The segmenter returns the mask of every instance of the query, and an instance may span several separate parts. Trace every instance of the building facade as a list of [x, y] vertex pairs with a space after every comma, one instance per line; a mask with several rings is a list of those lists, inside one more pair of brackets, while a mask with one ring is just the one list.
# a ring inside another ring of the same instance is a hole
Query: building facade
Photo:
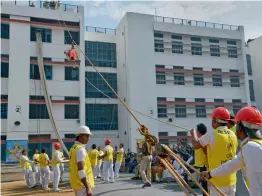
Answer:
[[[129, 106], [142, 124], [147, 126], [152, 134], [159, 137], [162, 143], [177, 144], [177, 138], [187, 139], [189, 134], [186, 130], [175, 127], [177, 125], [190, 129], [194, 127], [199, 123], [204, 123], [211, 130], [211, 120], [209, 116], [216, 107], [224, 106], [235, 114], [242, 106], [255, 104], [250, 83], [251, 77], [248, 62], [248, 51], [245, 47], [244, 27], [240, 26], [225, 25], [191, 20], [167, 18], [135, 13], [127, 13], [122, 19], [116, 29], [108, 29], [88, 27], [84, 27], [84, 9], [80, 6], [63, 5], [60, 11], [74, 39], [88, 58], [79, 52], [81, 61], [78, 68], [73, 68], [71, 64], [65, 61], [64, 50], [68, 49], [72, 41], [58, 11], [37, 6], [33, 7], [13, 5], [2, 5], [1, 40], [1, 134], [2, 153], [6, 151], [6, 140], [29, 140], [29, 149], [47, 147], [51, 153], [52, 144], [56, 139], [46, 109], [38, 71], [35, 36], [35, 31], [42, 30], [43, 42], [43, 53], [48, 90], [52, 100], [52, 105], [58, 129], [67, 146], [70, 147], [75, 137], [74, 131], [81, 123], [89, 126], [94, 135], [88, 145], [96, 144], [104, 146], [104, 139], [111, 138], [113, 145], [117, 145], [121, 142], [132, 151], [136, 151], [136, 141], [143, 139], [138, 130], [139, 125], [123, 106], [119, 102], [114, 94], [91, 65], [92, 63], [119, 95]], [[19, 126], [15, 125], [16, 120], [20, 122]], [[18, 42], [23, 48], [18, 47]]]
[[[73, 68], [71, 63], [67, 61], [64, 52], [70, 48], [72, 41], [67, 30], [69, 30], [73, 38], [84, 52], [85, 47], [84, 44], [84, 8], [81, 6], [76, 6], [61, 4], [58, 12], [57, 7], [52, 7], [51, 3], [47, 5], [42, 2], [34, 6], [22, 5], [15, 5], [10, 2], [3, 2], [2, 6], [1, 21], [1, 135], [2, 153], [7, 147], [9, 150], [8, 141], [19, 140], [28, 140], [29, 154], [31, 154], [33, 149], [45, 147], [50, 155], [53, 143], [56, 138], [47, 110], [44, 100], [43, 89], [41, 85], [37, 59], [36, 31], [41, 31], [42, 35], [44, 64], [48, 91], [51, 97], [54, 116], [58, 129], [62, 138], [70, 138], [76, 129], [80, 124], [85, 124], [85, 90], [81, 90], [85, 88], [85, 66], [84, 55], [80, 54], [80, 63], [77, 68]], [[69, 145], [72, 143], [72, 139], [66, 140], [65, 142], [71, 141]], [[4, 152], [1, 156], [5, 156]], [[65, 24], [61, 21], [64, 20]]]

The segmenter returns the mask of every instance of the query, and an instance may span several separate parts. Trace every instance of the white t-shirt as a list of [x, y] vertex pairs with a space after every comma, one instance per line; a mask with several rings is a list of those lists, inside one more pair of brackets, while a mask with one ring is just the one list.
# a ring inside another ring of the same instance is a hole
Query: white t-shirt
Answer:
[[76, 156], [77, 162], [83, 162], [85, 159], [87, 153], [86, 152], [84, 145], [81, 143], [76, 141], [75, 143], [77, 144], [81, 144], [80, 145], [84, 147], [82, 148], [80, 148], [77, 152], [77, 158]]
[[[215, 135], [214, 130], [209, 130], [205, 133], [207, 134], [202, 135], [199, 139], [200, 144], [203, 146], [207, 146], [209, 144], [212, 150], [213, 145], [214, 147], [215, 141]], [[225, 126], [221, 126], [216, 129], [222, 128], [220, 129], [228, 128]]]

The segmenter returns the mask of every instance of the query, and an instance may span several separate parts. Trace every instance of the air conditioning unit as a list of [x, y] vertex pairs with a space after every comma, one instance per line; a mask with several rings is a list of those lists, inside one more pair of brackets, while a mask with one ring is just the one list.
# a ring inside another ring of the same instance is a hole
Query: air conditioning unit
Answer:
[[174, 120], [171, 118], [169, 118], [168, 121], [171, 122]]

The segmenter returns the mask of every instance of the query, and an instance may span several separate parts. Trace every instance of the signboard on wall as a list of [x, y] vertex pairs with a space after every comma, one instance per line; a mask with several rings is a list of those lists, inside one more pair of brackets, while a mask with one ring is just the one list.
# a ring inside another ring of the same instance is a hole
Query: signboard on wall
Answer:
[[21, 155], [21, 151], [24, 149], [28, 150], [28, 141], [26, 140], [7, 140], [6, 143], [6, 163], [18, 163], [18, 160]]

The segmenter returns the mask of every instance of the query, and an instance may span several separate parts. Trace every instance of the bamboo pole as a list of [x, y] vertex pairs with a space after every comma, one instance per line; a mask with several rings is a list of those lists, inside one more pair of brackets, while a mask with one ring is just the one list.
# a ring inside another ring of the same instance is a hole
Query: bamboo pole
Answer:
[[[200, 175], [201, 172], [200, 172], [188, 163], [181, 158], [176, 155], [173, 151], [169, 149], [166, 145], [162, 144], [162, 145], [166, 151], [167, 150], [175, 159], [178, 159], [189, 167], [190, 167], [190, 169], [194, 170], [196, 173]], [[205, 178], [204, 178], [212, 187], [213, 185], [213, 187], [216, 191], [220, 193], [220, 195], [225, 196], [226, 196], [223, 192], [212, 183], [209, 179]]]
[[183, 190], [187, 196], [190, 196], [190, 194], [181, 181], [180, 181], [178, 177], [174, 172], [169, 166], [166, 162], [166, 160], [160, 157], [158, 157], [162, 164], [167, 168], [169, 168], [168, 170], [170, 171], [172, 176], [173, 176], [176, 181], [180, 186]]

